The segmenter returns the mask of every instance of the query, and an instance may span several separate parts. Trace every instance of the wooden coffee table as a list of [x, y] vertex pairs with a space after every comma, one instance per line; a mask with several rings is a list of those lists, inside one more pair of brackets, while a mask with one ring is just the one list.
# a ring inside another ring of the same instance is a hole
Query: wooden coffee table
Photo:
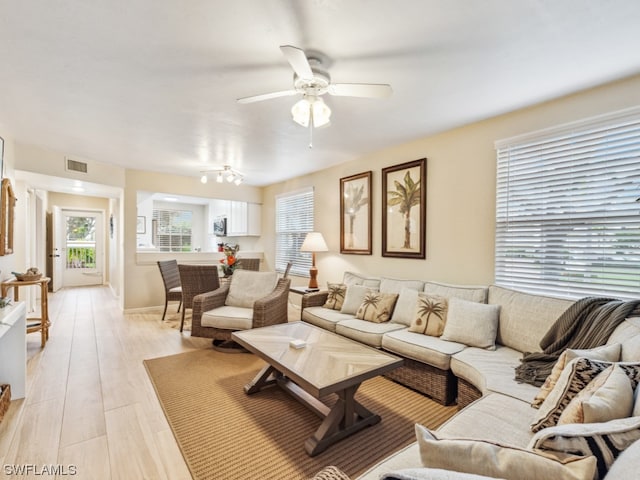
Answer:
[[[253, 394], [268, 386], [278, 385], [324, 419], [318, 429], [305, 443], [305, 449], [310, 456], [317, 455], [336, 442], [364, 428], [380, 422], [380, 416], [368, 410], [353, 397], [362, 382], [398, 367], [403, 363], [402, 359], [306, 323], [299, 321], [232, 333], [233, 340], [268, 363], [245, 388], [246, 394]], [[336, 394], [338, 398], [331, 409], [318, 399], [330, 394]], [[291, 340], [302, 340], [306, 346], [297, 349], [290, 345]]]

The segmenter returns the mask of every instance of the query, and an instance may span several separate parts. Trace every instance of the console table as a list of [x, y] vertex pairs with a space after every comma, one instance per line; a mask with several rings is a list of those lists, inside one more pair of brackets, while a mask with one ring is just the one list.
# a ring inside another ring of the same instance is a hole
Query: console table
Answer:
[[12, 399], [24, 398], [26, 393], [26, 307], [24, 302], [17, 302], [13, 304], [0, 309], [0, 383], [8, 383], [11, 387], [11, 395]]
[[33, 317], [27, 318], [26, 333], [41, 332], [41, 346], [44, 347], [49, 336], [49, 331], [50, 322], [48, 314], [48, 285], [50, 278], [46, 277], [42, 277], [36, 280], [28, 280], [20, 281], [16, 279], [0, 283], [1, 296], [6, 297], [9, 289], [13, 287], [13, 299], [16, 303], [19, 299], [19, 288], [27, 286], [39, 286], [41, 293], [41, 310], [40, 317]]

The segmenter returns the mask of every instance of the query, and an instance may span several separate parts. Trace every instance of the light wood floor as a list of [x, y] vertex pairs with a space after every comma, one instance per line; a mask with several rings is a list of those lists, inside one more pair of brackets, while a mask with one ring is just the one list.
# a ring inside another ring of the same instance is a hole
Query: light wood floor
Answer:
[[[77, 470], [76, 476], [60, 475], [55, 478], [100, 479], [191, 479], [142, 363], [144, 359], [164, 356], [210, 346], [210, 340], [191, 337], [189, 332], [182, 332], [160, 321], [161, 312], [123, 316], [107, 287], [88, 287], [62, 290], [49, 296], [50, 317], [53, 323], [49, 343], [41, 350], [39, 333], [28, 335], [27, 399], [14, 401], [0, 426], [0, 478], [54, 478], [46, 475], [7, 476], [7, 465], [34, 465], [37, 469], [47, 465], [74, 466]], [[170, 310], [175, 312], [176, 304]]]

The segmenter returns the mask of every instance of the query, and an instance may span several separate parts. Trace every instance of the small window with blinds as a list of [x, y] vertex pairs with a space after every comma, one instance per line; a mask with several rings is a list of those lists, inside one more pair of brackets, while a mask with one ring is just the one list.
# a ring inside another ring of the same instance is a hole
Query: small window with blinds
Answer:
[[496, 235], [495, 254], [495, 284], [535, 293], [574, 298], [592, 295], [617, 297], [623, 299], [640, 297], [640, 203], [636, 202], [640, 194], [640, 107], [622, 112], [496, 143], [497, 157]]
[[307, 233], [313, 231], [314, 223], [314, 193], [312, 188], [276, 196], [276, 254], [275, 267], [277, 272], [284, 272], [288, 262], [292, 262], [291, 274], [308, 277], [312, 262], [311, 253], [305, 252], [299, 252]]
[[190, 252], [192, 243], [192, 222], [193, 212], [188, 210], [154, 209], [152, 223], [153, 244], [162, 252]]

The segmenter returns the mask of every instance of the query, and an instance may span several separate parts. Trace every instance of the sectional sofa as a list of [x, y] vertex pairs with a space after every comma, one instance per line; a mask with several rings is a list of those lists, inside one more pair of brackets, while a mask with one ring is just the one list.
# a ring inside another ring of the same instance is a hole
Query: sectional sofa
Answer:
[[[416, 426], [416, 442], [374, 466], [358, 479], [365, 480], [382, 478], [397, 479], [550, 478], [640, 478], [640, 415], [640, 400], [624, 418], [594, 423], [570, 423], [531, 430], [543, 410], [531, 407], [540, 392], [540, 387], [514, 381], [514, 372], [524, 353], [540, 351], [540, 341], [562, 313], [574, 303], [570, 300], [529, 294], [495, 286], [459, 286], [427, 281], [374, 278], [347, 272], [342, 279], [346, 289], [341, 309], [332, 308], [328, 291], [304, 295], [300, 319], [377, 348], [381, 348], [405, 358], [405, 365], [388, 376], [445, 404], [457, 403], [460, 411], [434, 433]], [[577, 351], [572, 365], [582, 364], [582, 355], [600, 362], [600, 372], [612, 362], [630, 362], [632, 371], [640, 360], [640, 317], [624, 319], [609, 338], [605, 354]], [[410, 331], [416, 308], [416, 292], [448, 299], [448, 310], [444, 333], [438, 337]], [[365, 289], [398, 295], [389, 321], [378, 323], [355, 317], [354, 308], [360, 297], [353, 293]], [[566, 458], [567, 445], [582, 456]], [[629, 383], [634, 389], [640, 379], [640, 366], [637, 375]], [[468, 325], [466, 329], [455, 331], [455, 323]], [[445, 331], [453, 319], [452, 333]], [[501, 467], [510, 471], [500, 476]], [[486, 476], [468, 476], [472, 473], [481, 473]], [[540, 460], [551, 464], [536, 465]]]

